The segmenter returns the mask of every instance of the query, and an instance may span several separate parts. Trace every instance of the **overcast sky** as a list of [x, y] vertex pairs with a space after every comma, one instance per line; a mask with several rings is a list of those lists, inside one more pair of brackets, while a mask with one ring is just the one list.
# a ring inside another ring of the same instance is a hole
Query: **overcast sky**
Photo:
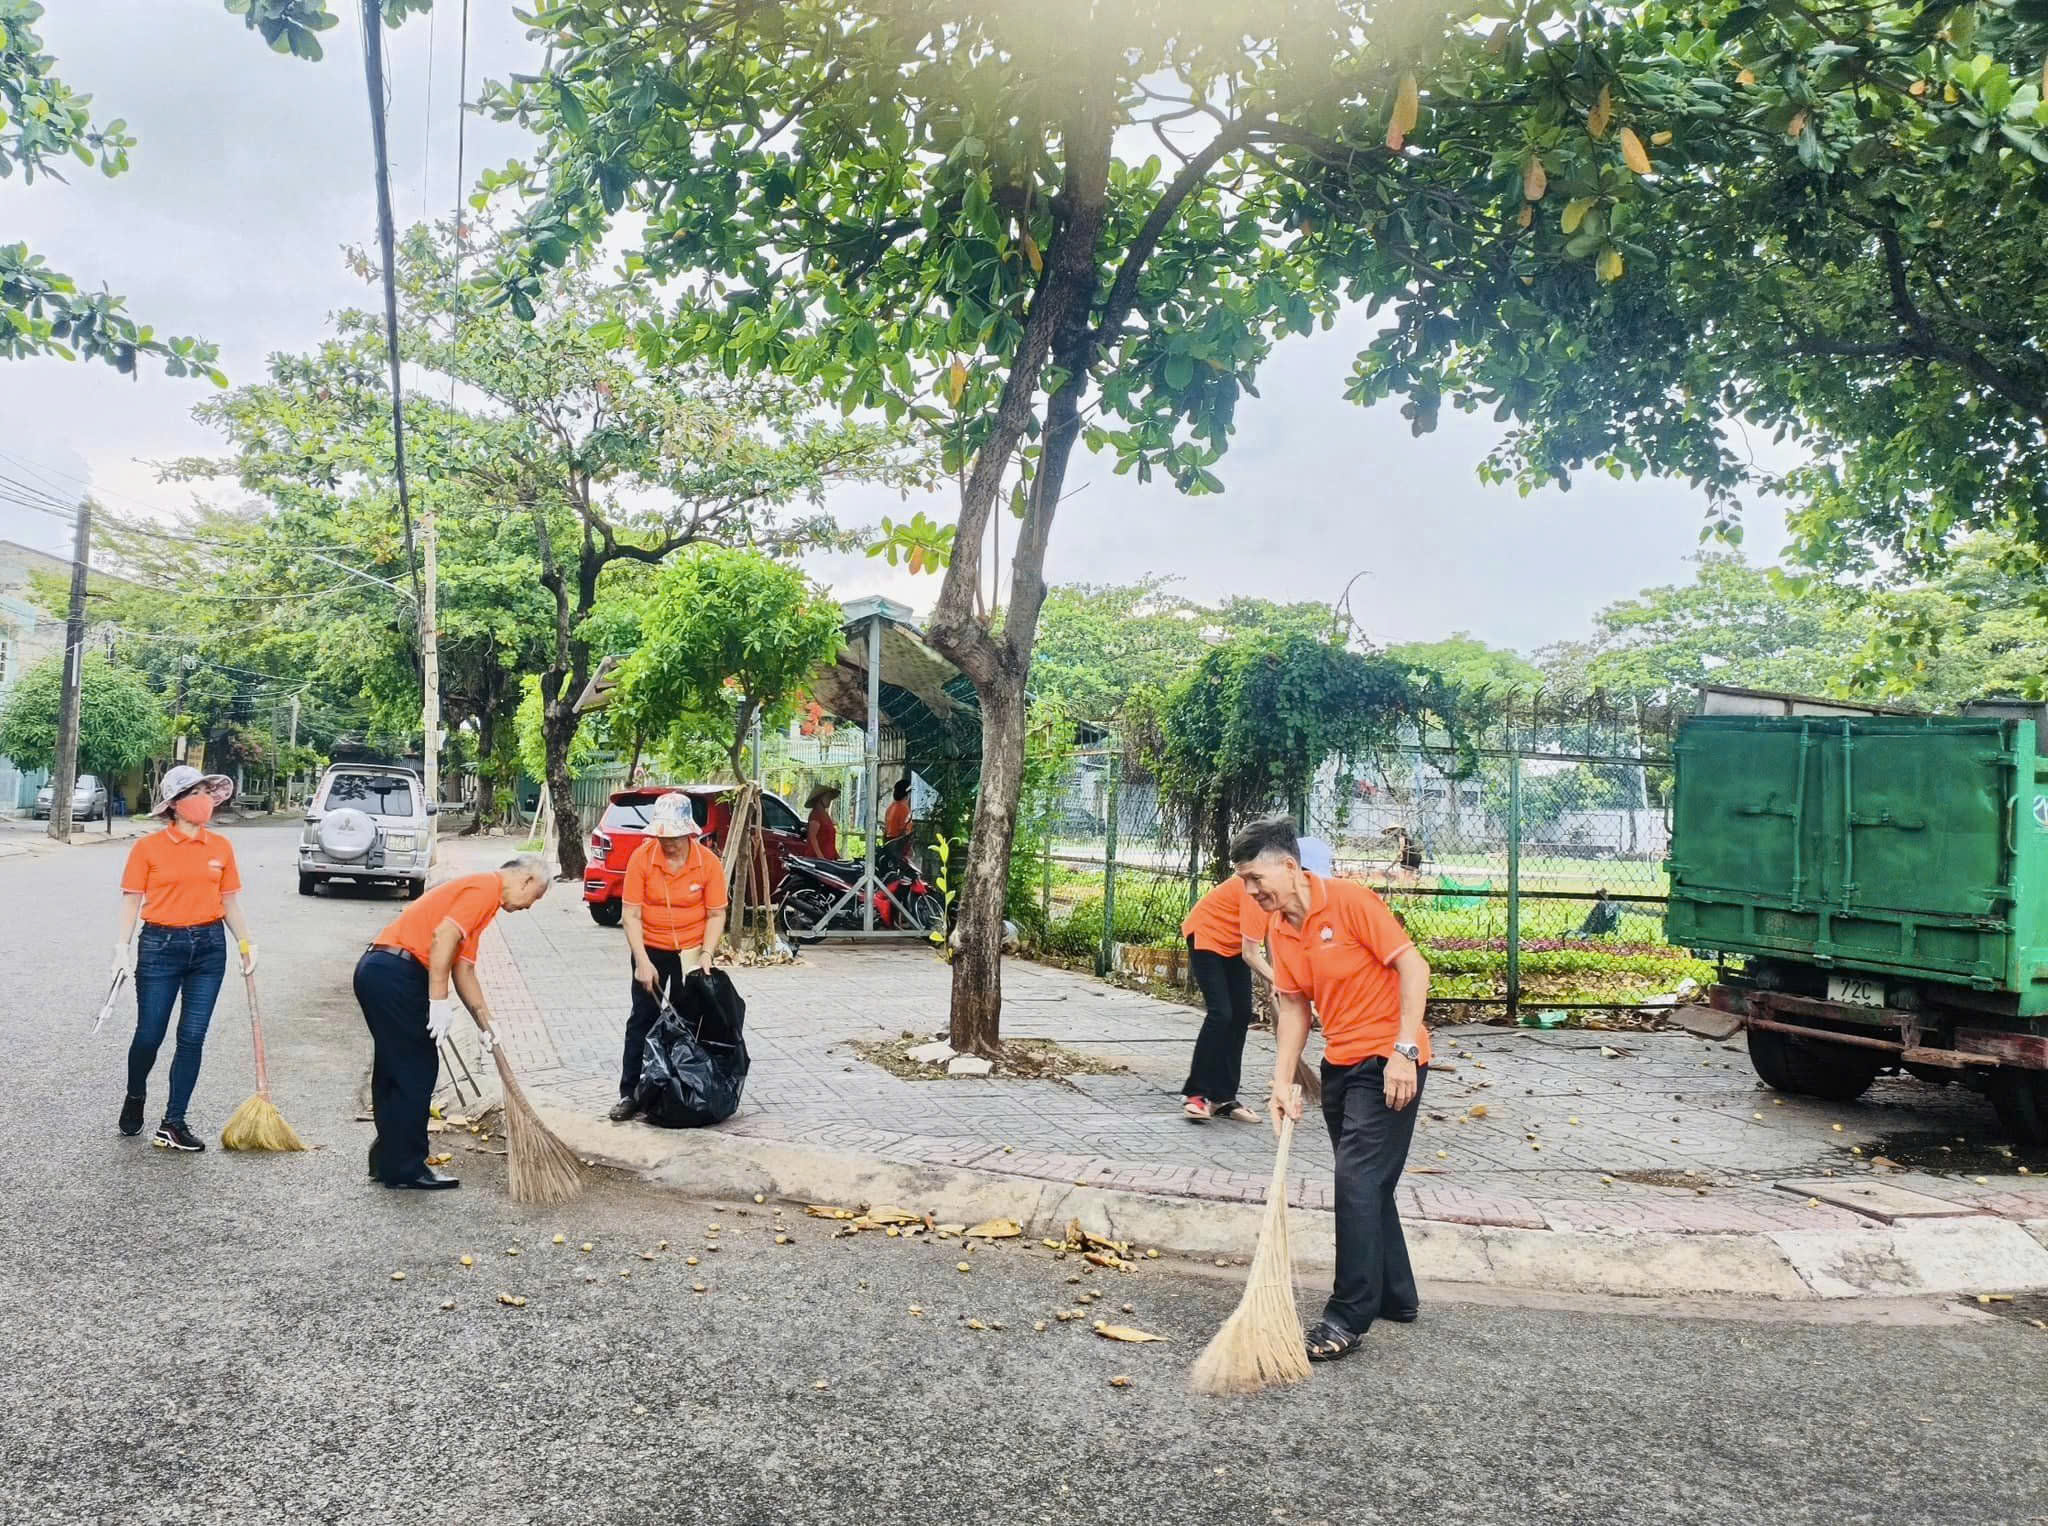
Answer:
[[[1114, 476], [1107, 462], [1077, 456], [1049, 557], [1052, 581], [1123, 581], [1151, 573], [1178, 575], [1190, 595], [1332, 600], [1362, 571], [1354, 606], [1371, 634], [1384, 641], [1429, 640], [1460, 629], [1520, 650], [1582, 634], [1597, 607], [1649, 585], [1686, 578], [1704, 503], [1682, 484], [1585, 478], [1572, 492], [1524, 497], [1479, 483], [1473, 471], [1497, 438], [1489, 421], [1448, 414], [1436, 435], [1412, 440], [1396, 403], [1365, 411], [1342, 400], [1342, 382], [1369, 330], [1360, 315], [1325, 334], [1283, 342], [1239, 412], [1239, 430], [1220, 469], [1229, 491], [1197, 500]], [[365, 301], [339, 251], [375, 235], [366, 104], [352, 4], [318, 65], [272, 54], [215, 0], [59, 0], [39, 25], [70, 86], [93, 93], [98, 117], [124, 117], [139, 140], [130, 173], [112, 182], [81, 174], [68, 184], [0, 180], [0, 233], [27, 241], [58, 268], [126, 295], [133, 313], [161, 330], [215, 339], [231, 381], [259, 378], [268, 353], [312, 347], [333, 310]], [[0, 364], [0, 471], [32, 466], [69, 495], [88, 487], [125, 510], [179, 508], [189, 490], [158, 485], [148, 462], [219, 446], [188, 414], [203, 385], [146, 375], [131, 383], [104, 367], [41, 360]], [[389, 38], [394, 194], [400, 222], [450, 214], [456, 194], [457, 7], [443, 3], [432, 22], [416, 17]], [[471, 83], [530, 66], [528, 46], [506, 0], [472, 0]], [[858, 557], [818, 565], [842, 600], [880, 592], [924, 608], [937, 584]], [[471, 117], [467, 176], [526, 152], [523, 134]], [[60, 551], [68, 541], [59, 521], [0, 504], [0, 536]], [[849, 524], [904, 511], [892, 494], [846, 493], [834, 505]], [[1751, 555], [1768, 560], [1783, 542], [1782, 516], [1765, 505], [1747, 523]], [[951, 518], [947, 498], [921, 505], [936, 518]]]

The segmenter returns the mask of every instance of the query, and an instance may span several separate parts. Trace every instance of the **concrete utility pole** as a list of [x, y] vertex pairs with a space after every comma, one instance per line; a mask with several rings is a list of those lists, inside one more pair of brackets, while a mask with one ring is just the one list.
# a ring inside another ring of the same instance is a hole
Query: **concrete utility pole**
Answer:
[[89, 554], [91, 502], [81, 499], [76, 515], [64, 665], [48, 836], [59, 841], [68, 841], [71, 833], [73, 797], [76, 782], [79, 745], [82, 667]]
[[[437, 583], [438, 561], [436, 516], [430, 500], [422, 506], [420, 533], [424, 562], [424, 582], [420, 621], [420, 637], [423, 660], [423, 741], [424, 787], [428, 803], [438, 805], [440, 798], [440, 773], [439, 756], [441, 713], [437, 623]], [[437, 834], [437, 815], [427, 817], [427, 833]]]

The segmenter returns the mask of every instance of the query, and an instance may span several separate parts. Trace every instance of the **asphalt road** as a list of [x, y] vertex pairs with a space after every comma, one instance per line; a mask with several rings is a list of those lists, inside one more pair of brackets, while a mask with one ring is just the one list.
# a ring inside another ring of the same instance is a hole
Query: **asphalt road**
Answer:
[[[0, 1442], [0, 1523], [536, 1523], [1005, 1521], [1460, 1522], [2007, 1522], [2048, 1519], [2048, 1333], [1972, 1310], [1892, 1308], [1819, 1323], [1756, 1314], [1433, 1299], [1417, 1327], [1376, 1329], [1363, 1354], [1293, 1390], [1244, 1401], [1197, 1400], [1185, 1391], [1186, 1364], [1236, 1300], [1227, 1274], [1149, 1262], [1136, 1274], [1095, 1273], [1017, 1244], [973, 1251], [865, 1236], [845, 1241], [792, 1208], [695, 1204], [613, 1177], [564, 1210], [523, 1210], [504, 1197], [498, 1162], [456, 1153], [464, 1191], [425, 1197], [368, 1187], [353, 1099], [369, 1049], [345, 983], [354, 956], [396, 902], [293, 894], [288, 827], [232, 829], [260, 944], [273, 1072], [282, 1109], [317, 1149], [304, 1157], [171, 1156], [115, 1134], [127, 1031], [88, 1032], [114, 923], [118, 845], [0, 862], [9, 1147], [0, 1157], [0, 1329], [9, 1377]], [[192, 1121], [207, 1138], [252, 1085], [240, 996], [231, 985], [217, 1017]], [[1117, 1346], [1090, 1333], [1096, 1317], [1164, 1334], [1170, 1344]], [[1103, 1295], [1085, 1320], [1052, 1319], [1094, 1288]]]

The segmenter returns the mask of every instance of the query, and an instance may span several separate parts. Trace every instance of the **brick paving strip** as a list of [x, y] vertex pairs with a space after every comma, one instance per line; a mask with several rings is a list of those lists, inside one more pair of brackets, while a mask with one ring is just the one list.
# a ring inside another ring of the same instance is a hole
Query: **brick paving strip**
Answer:
[[[1996, 1139], [1988, 1106], [1965, 1091], [1887, 1080], [1854, 1106], [1776, 1097], [1758, 1084], [1739, 1043], [1709, 1043], [1684, 1034], [1460, 1027], [1440, 1028], [1399, 1207], [1415, 1223], [1603, 1235], [1781, 1236], [1791, 1245], [1816, 1232], [1885, 1231], [2007, 1220], [2048, 1246], [2048, 1176], [1889, 1173], [1871, 1165], [1875, 1139], [1908, 1133]], [[951, 971], [924, 947], [825, 945], [789, 965], [731, 971], [748, 1005], [749, 1078], [742, 1110], [718, 1135], [887, 1163], [1198, 1203], [1262, 1202], [1273, 1158], [1269, 1127], [1185, 1120], [1178, 1091], [1201, 1015], [1196, 1009], [1023, 960], [1005, 964], [1004, 1036], [1049, 1039], [1126, 1069], [1068, 1080], [902, 1079], [856, 1057], [851, 1042], [943, 1033]], [[595, 1120], [615, 1097], [630, 972], [622, 933], [592, 925], [572, 885], [561, 885], [532, 912], [500, 917], [484, 940], [480, 973], [523, 1083], [542, 1106]], [[1330, 1207], [1331, 1154], [1314, 1117], [1298, 1134], [1290, 1201], [1305, 1211]], [[1271, 1037], [1253, 1033], [1245, 1055], [1246, 1103], [1260, 1107], [1271, 1066]], [[468, 872], [503, 844], [451, 843], [444, 872]], [[604, 1140], [659, 1131], [603, 1125], [578, 1147], [611, 1154]]]

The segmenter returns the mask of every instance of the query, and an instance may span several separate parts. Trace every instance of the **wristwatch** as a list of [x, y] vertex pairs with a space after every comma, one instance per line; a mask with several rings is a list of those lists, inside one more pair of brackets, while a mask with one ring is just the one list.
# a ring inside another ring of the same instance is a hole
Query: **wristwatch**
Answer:
[[1418, 1044], [1406, 1042], [1397, 1042], [1393, 1047], [1396, 1054], [1406, 1058], [1419, 1066], [1420, 1060], [1420, 1049]]

